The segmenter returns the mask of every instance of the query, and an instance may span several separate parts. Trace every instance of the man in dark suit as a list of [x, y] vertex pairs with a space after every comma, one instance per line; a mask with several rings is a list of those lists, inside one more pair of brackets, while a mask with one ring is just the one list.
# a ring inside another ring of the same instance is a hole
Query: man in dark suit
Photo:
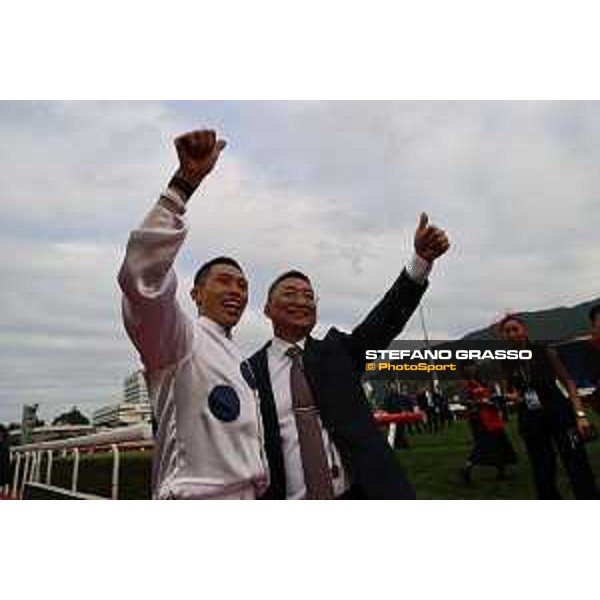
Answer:
[[415, 235], [415, 255], [382, 299], [350, 334], [331, 328], [323, 340], [312, 339], [310, 333], [316, 322], [316, 298], [310, 279], [300, 271], [288, 271], [275, 280], [269, 290], [265, 313], [272, 322], [275, 337], [249, 359], [260, 397], [266, 450], [270, 471], [270, 486], [263, 497], [267, 499], [327, 499], [338, 498], [395, 499], [414, 498], [414, 490], [406, 478], [374, 419], [361, 384], [366, 349], [385, 349], [400, 333], [416, 308], [427, 286], [427, 278], [434, 260], [446, 252], [450, 244], [444, 231], [428, 224], [427, 214], [422, 214]]

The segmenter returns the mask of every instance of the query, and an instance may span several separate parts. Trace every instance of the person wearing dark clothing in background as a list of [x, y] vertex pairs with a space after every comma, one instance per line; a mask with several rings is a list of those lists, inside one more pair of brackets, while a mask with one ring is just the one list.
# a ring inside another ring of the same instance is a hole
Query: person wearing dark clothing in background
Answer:
[[[422, 419], [425, 413], [421, 409], [417, 395], [412, 394], [407, 396], [410, 403], [411, 408], [411, 412], [420, 414]], [[424, 430], [424, 420], [418, 420], [413, 423], [409, 424], [409, 428], [408, 430], [410, 434], [416, 433], [418, 434], [422, 434]]]
[[10, 448], [9, 441], [9, 436], [7, 428], [4, 425], [0, 424], [0, 494], [4, 486], [10, 485], [11, 481]]
[[415, 404], [418, 411], [423, 415], [424, 419], [422, 423], [418, 428], [418, 432], [420, 433], [429, 431], [428, 422], [428, 400], [426, 391], [423, 387], [415, 394]]
[[[526, 325], [518, 316], [508, 315], [497, 326], [498, 333], [516, 348], [531, 350], [532, 360], [511, 360], [504, 363], [507, 382], [505, 389], [515, 390], [510, 394], [519, 404], [519, 428], [527, 449], [537, 494], [540, 499], [561, 499], [557, 484], [556, 453], [558, 453], [564, 466], [576, 499], [598, 499], [598, 491], [584, 443], [594, 431], [584, 411], [575, 386], [554, 350], [538, 343], [531, 343]], [[556, 384], [557, 377], [568, 391], [568, 400], [560, 391]]]
[[497, 408], [502, 416], [503, 422], [507, 422], [510, 420], [507, 403], [507, 400], [503, 390], [499, 383], [494, 381], [490, 386], [491, 395], [490, 400]]
[[[386, 389], [383, 407], [384, 411], [391, 414], [399, 414], [406, 411], [406, 404], [405, 399], [400, 390], [399, 382], [395, 381], [386, 382], [385, 391]], [[406, 428], [404, 423], [398, 423], [396, 426], [396, 432], [394, 436], [394, 449], [403, 448], [408, 448], [409, 446], [406, 436]]]
[[590, 382], [595, 389], [590, 398], [592, 407], [598, 412], [600, 412], [600, 303], [593, 306], [589, 313], [589, 318], [591, 326], [591, 337], [586, 349], [586, 363], [585, 367], [587, 376]]
[[398, 389], [397, 383], [394, 381], [386, 382], [383, 408], [386, 412], [394, 414], [402, 412], [403, 408], [401, 396]]
[[425, 426], [428, 433], [438, 433], [439, 423], [438, 408], [435, 402], [433, 393], [426, 387], [423, 387], [417, 396], [417, 399], [419, 407], [426, 415], [426, 422]]
[[451, 425], [452, 421], [452, 415], [449, 406], [448, 397], [439, 390], [435, 390], [433, 393], [433, 401], [436, 409], [437, 417], [440, 429], [444, 429], [446, 427]]

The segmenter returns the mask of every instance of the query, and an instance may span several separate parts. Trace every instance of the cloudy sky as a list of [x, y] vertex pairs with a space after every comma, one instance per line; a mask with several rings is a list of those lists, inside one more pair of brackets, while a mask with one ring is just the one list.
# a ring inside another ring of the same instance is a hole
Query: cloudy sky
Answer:
[[[123, 377], [137, 367], [137, 357], [121, 326], [119, 294], [115, 280], [128, 234], [152, 204], [177, 165], [171, 139], [181, 132], [205, 126], [215, 127], [229, 143], [213, 175], [193, 200], [188, 213], [190, 233], [176, 265], [181, 280], [180, 301], [194, 314], [187, 292], [196, 264], [219, 253], [239, 257], [251, 279], [251, 299], [237, 336], [248, 353], [266, 339], [270, 331], [261, 314], [266, 284], [280, 271], [294, 266], [312, 275], [320, 297], [320, 332], [331, 323], [348, 329], [361, 318], [392, 281], [411, 252], [413, 231], [420, 211], [425, 209], [433, 222], [446, 228], [454, 246], [435, 268], [423, 306], [431, 337], [447, 339], [487, 325], [506, 309], [529, 310], [580, 303], [599, 295], [600, 151], [600, 103], [508, 102], [213, 102], [49, 103], [1, 102], [0, 107], [2, 218], [0, 225], [0, 422], [20, 419], [21, 404], [39, 402], [41, 418], [49, 419], [75, 404], [87, 414], [120, 396]], [[414, 317], [404, 337], [421, 337], [418, 319]]]

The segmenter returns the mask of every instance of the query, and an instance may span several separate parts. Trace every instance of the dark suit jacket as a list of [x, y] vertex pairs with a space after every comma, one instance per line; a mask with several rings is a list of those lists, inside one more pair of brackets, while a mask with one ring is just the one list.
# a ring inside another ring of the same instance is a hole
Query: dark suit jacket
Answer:
[[[403, 499], [414, 498], [414, 492], [375, 421], [361, 384], [361, 378], [366, 364], [365, 351], [369, 349], [385, 349], [400, 332], [416, 308], [427, 286], [414, 283], [404, 270], [384, 297], [349, 335], [332, 327], [322, 341], [307, 337], [303, 358], [306, 376], [311, 386], [322, 423], [338, 449], [352, 482], [352, 496], [373, 499]], [[261, 409], [265, 432], [265, 447], [271, 474], [271, 484], [264, 497], [268, 499], [285, 498], [285, 475], [278, 420], [268, 367], [267, 349], [270, 342], [250, 358], [261, 401]]]

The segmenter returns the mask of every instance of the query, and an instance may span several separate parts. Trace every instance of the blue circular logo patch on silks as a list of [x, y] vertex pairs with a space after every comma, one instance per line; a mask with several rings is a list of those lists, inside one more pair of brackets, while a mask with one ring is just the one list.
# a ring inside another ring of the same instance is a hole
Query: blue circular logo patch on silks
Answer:
[[246, 382], [253, 390], [257, 388], [257, 384], [254, 375], [253, 371], [248, 361], [243, 361], [240, 365], [240, 371], [242, 376]]
[[210, 393], [208, 399], [209, 408], [212, 414], [218, 419], [225, 422], [231, 422], [238, 418], [240, 414], [240, 400], [235, 390], [229, 386], [220, 385], [213, 388]]

